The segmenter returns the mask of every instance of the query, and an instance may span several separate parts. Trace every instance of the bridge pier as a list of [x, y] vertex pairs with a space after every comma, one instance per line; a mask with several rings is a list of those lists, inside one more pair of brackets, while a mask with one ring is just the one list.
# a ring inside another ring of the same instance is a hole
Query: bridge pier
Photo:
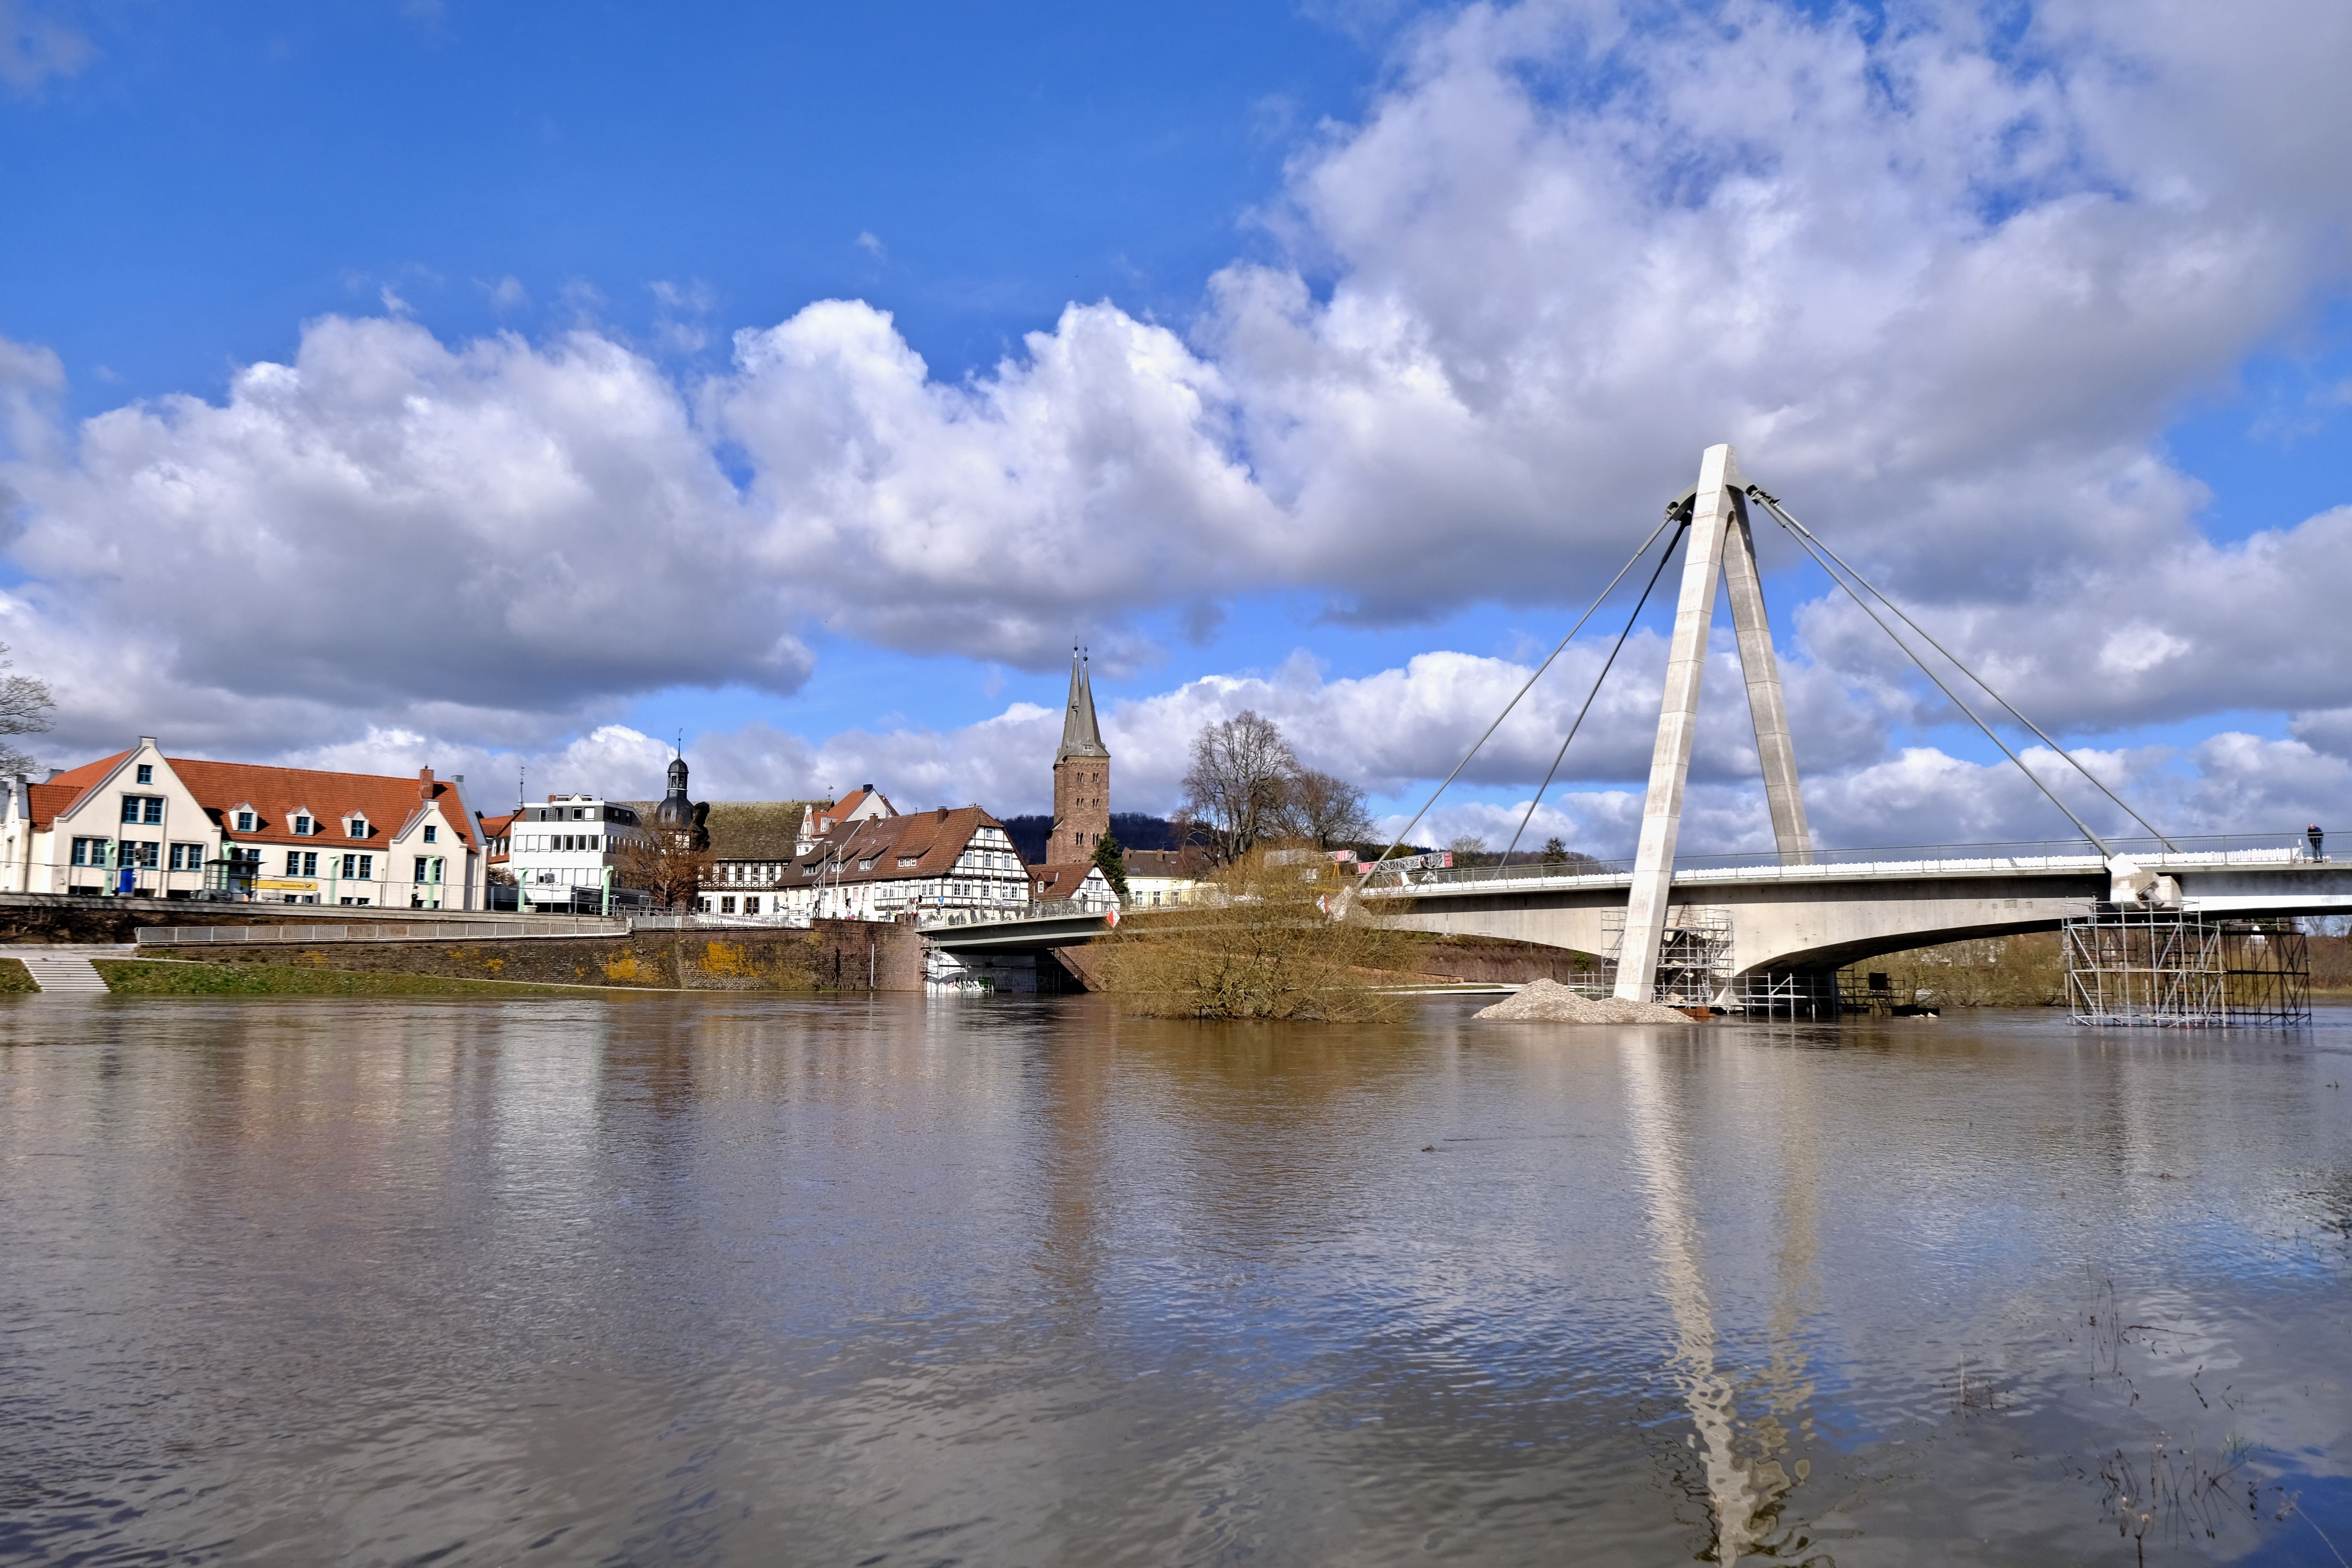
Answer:
[[1628, 893], [1615, 994], [1627, 1000], [1652, 1000], [1666, 921], [1673, 867], [1719, 576], [1726, 582], [1776, 842], [1783, 865], [1805, 865], [1812, 860], [1810, 836], [1736, 456], [1727, 443], [1706, 449], [1697, 485], [1691, 493], [1686, 553], [1636, 858]]

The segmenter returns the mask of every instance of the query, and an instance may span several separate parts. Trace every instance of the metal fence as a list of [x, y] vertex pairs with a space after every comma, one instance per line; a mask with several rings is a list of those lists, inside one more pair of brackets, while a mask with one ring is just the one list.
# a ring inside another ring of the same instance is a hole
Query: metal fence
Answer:
[[159, 927], [142, 928], [135, 934], [139, 946], [185, 946], [418, 941], [447, 942], [536, 937], [625, 935], [627, 921], [573, 918], [533, 918], [529, 920], [379, 922], [337, 921], [332, 923]]

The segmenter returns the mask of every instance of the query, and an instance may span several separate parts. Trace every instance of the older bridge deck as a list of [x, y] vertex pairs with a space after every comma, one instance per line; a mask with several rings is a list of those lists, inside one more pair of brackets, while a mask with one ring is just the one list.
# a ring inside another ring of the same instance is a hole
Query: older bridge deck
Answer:
[[[1872, 956], [1947, 941], [2049, 930], [2115, 897], [2117, 863], [2078, 844], [2053, 843], [1816, 852], [1812, 863], [1784, 863], [1774, 855], [1693, 858], [1674, 866], [1668, 924], [1698, 909], [1719, 913], [1730, 922], [1733, 973], [1840, 967]], [[1598, 953], [1611, 952], [1617, 942], [1635, 868], [1628, 861], [1548, 874], [1539, 867], [1457, 869], [1364, 889], [1366, 904], [1398, 927], [1444, 933], [1496, 936]], [[2277, 835], [2266, 838], [2175, 839], [2177, 849], [2131, 845], [2130, 863], [2175, 880], [2184, 911], [2219, 916], [2352, 913], [2352, 868], [2315, 858]]]

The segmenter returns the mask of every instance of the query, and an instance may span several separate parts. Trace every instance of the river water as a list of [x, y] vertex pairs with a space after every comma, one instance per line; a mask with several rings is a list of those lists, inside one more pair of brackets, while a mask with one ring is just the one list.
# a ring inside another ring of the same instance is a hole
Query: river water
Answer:
[[2337, 1563], [2352, 1534], [2352, 1015], [2280, 1033], [2089, 1033], [2040, 1014], [1871, 1024], [1654, 1029], [1474, 1023], [1458, 999], [1379, 1028], [1179, 1025], [1118, 1019], [1094, 997], [942, 1002], [652, 996], [598, 1001], [27, 998], [0, 1004], [0, 1560], [51, 1563]]

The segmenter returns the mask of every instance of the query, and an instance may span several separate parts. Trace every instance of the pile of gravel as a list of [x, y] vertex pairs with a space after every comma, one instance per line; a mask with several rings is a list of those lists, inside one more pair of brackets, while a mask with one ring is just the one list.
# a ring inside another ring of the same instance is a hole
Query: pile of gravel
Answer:
[[1690, 1024], [1690, 1016], [1667, 1005], [1613, 998], [1588, 999], [1561, 984], [1547, 979], [1536, 979], [1510, 997], [1473, 1015], [1481, 1019], [1617, 1024]]

